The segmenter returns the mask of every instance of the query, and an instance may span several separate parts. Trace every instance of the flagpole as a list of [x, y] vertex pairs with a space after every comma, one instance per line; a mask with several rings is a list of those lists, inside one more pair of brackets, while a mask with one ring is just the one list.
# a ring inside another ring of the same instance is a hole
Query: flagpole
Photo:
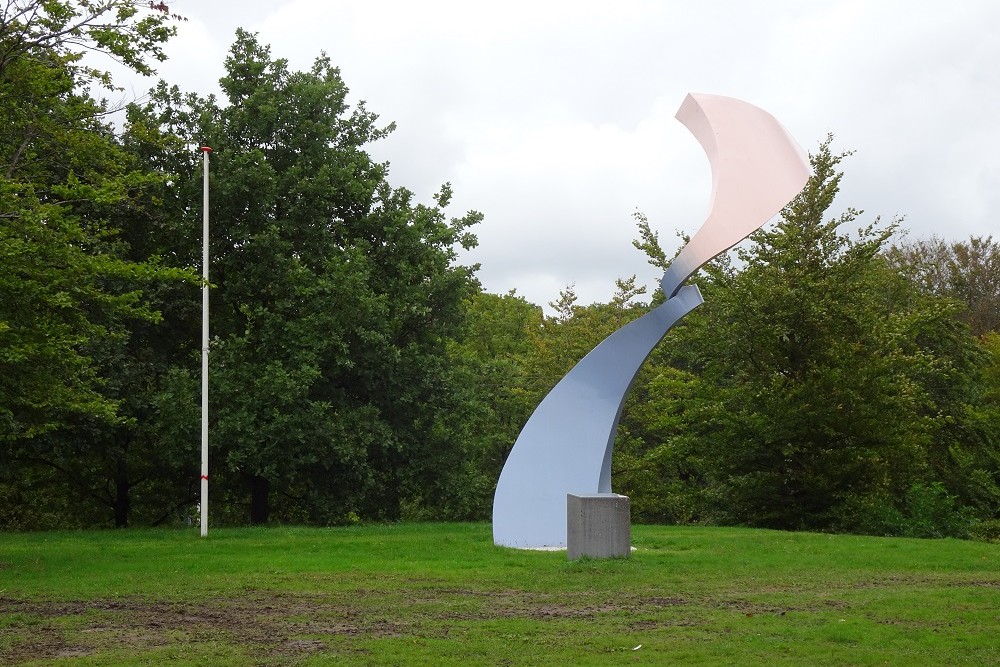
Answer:
[[208, 464], [208, 367], [209, 345], [209, 182], [209, 154], [213, 151], [208, 145], [199, 147], [203, 154], [203, 248], [202, 261], [203, 275], [202, 298], [202, 385], [201, 426], [200, 533], [203, 538], [208, 535], [208, 483], [209, 479]]

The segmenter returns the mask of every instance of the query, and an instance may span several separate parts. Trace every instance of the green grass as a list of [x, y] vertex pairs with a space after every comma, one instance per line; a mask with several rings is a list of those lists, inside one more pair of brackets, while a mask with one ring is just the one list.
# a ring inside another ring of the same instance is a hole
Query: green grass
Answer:
[[391, 526], [320, 529], [296, 528], [216, 529], [205, 540], [192, 531], [62, 532], [0, 535], [0, 664], [29, 665], [443, 665], [765, 664], [770, 665], [983, 665], [1000, 663], [1000, 545], [950, 540], [888, 539], [740, 529], [634, 526], [632, 558], [568, 562], [564, 553], [519, 551], [495, 547], [486, 524], [408, 524]]

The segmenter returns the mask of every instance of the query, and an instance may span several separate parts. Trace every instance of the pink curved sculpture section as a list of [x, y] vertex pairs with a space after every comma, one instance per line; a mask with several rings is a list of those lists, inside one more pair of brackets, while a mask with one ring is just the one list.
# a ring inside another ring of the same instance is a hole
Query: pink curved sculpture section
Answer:
[[811, 172], [807, 155], [772, 115], [754, 105], [729, 97], [697, 93], [688, 94], [675, 117], [688, 128], [704, 149], [711, 167], [713, 184], [708, 216], [704, 224], [670, 265], [660, 283], [667, 298], [674, 295], [686, 279], [712, 258], [738, 243], [769, 220], [803, 188]]

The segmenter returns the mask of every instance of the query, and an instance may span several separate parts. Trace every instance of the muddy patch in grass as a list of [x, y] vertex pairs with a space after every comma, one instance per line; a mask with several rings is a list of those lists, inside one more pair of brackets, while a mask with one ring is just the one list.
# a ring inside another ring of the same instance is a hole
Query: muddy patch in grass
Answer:
[[719, 610], [746, 615], [782, 615], [790, 611], [826, 611], [844, 602], [827, 600], [792, 600], [773, 603], [731, 595], [632, 594], [612, 595], [595, 591], [547, 592], [510, 589], [492, 590], [423, 587], [386, 590], [358, 589], [333, 593], [303, 593], [252, 591], [232, 597], [208, 597], [193, 601], [149, 600], [135, 597], [66, 601], [40, 601], [0, 597], [0, 664], [16, 665], [29, 660], [46, 660], [76, 656], [101, 656], [115, 651], [138, 657], [165, 648], [202, 652], [208, 645], [247, 656], [249, 660], [270, 665], [294, 664], [309, 655], [364, 651], [369, 640], [409, 637], [445, 637], [457, 626], [524, 618], [541, 623], [596, 620], [642, 631], [658, 627], [704, 625]]
[[323, 651], [328, 645], [323, 639], [341, 636], [397, 637], [401, 631], [398, 625], [366, 619], [362, 612], [337, 600], [323, 596], [276, 594], [241, 598], [212, 598], [195, 602], [153, 601], [133, 598], [80, 601], [37, 601], [0, 598], [0, 617], [30, 619], [30, 623], [13, 623], [0, 630], [0, 664], [14, 665], [30, 660], [87, 656], [107, 651], [133, 648], [139, 653], [162, 646], [216, 641], [251, 649], [258, 656], [270, 656], [276, 665], [284, 662], [283, 657]]

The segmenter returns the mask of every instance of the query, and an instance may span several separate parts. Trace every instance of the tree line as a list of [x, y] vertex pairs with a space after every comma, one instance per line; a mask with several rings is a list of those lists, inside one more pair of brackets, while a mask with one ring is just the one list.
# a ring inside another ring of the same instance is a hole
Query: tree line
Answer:
[[[307, 71], [294, 71], [254, 35], [240, 29], [226, 59], [221, 100], [159, 82], [144, 102], [129, 104], [112, 124], [112, 77], [84, 63], [88, 50], [107, 52], [137, 72], [150, 73], [178, 19], [165, 6], [118, 0], [8, 0], [0, 18], [0, 99], [7, 120], [0, 145], [0, 525], [8, 529], [176, 524], [195, 518], [199, 478], [201, 145], [212, 146], [210, 449], [213, 521], [232, 524], [278, 522], [329, 525], [371, 520], [488, 518], [496, 479], [521, 426], [547, 391], [602, 338], [660, 302], [633, 278], [622, 278], [610, 303], [579, 305], [568, 287], [547, 313], [516, 294], [487, 293], [457, 253], [474, 246], [481, 213], [448, 214], [451, 188], [445, 183], [428, 204], [390, 183], [388, 165], [372, 161], [365, 147], [393, 130], [362, 104], [350, 105], [341, 72], [322, 54]], [[915, 535], [995, 536], [1000, 518], [1000, 336], [1000, 252], [992, 239], [904, 241], [898, 220], [852, 227], [863, 213], [851, 209], [829, 218], [847, 154], [834, 152], [829, 136], [811, 156], [815, 175], [778, 221], [695, 277], [707, 301], [672, 331], [643, 368], [627, 404], [616, 441], [612, 484], [632, 498], [636, 520]], [[669, 261], [648, 221], [638, 214], [636, 248], [661, 269]]]

